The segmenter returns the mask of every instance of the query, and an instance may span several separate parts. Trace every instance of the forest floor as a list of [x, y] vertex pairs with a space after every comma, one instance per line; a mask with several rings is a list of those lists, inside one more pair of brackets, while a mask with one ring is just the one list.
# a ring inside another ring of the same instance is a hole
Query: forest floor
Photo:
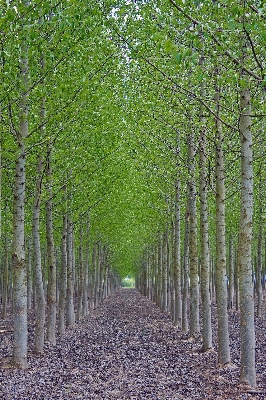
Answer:
[[[33, 325], [29, 325], [29, 369], [23, 370], [4, 368], [0, 369], [0, 399], [9, 400], [24, 399], [45, 400], [68, 399], [111, 399], [115, 400], [132, 399], [164, 399], [173, 400], [184, 399], [188, 400], [199, 399], [266, 399], [266, 322], [265, 303], [263, 318], [256, 321], [257, 331], [257, 342], [256, 357], [258, 390], [252, 393], [247, 392], [238, 386], [239, 378], [239, 334], [238, 313], [231, 311], [229, 317], [230, 322], [231, 356], [236, 368], [218, 368], [217, 363], [217, 329], [214, 309], [213, 315], [214, 333], [214, 352], [200, 353], [201, 341], [188, 341], [188, 336], [173, 326], [170, 318], [134, 289], [122, 289], [104, 301], [100, 307], [90, 312], [86, 318], [77, 322], [74, 328], [68, 330], [64, 336], [58, 339], [58, 343], [55, 347], [46, 343], [44, 355], [38, 357], [31, 354], [33, 343]], [[0, 334], [0, 359], [12, 355], [12, 334]], [[0, 322], [0, 326], [7, 328], [11, 318]]]

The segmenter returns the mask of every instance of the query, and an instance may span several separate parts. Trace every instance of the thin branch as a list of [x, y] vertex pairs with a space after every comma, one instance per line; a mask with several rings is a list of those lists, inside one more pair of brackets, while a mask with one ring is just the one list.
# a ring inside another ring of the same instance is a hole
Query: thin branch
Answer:
[[264, 72], [263, 74], [264, 69], [260, 61], [259, 61], [257, 56], [256, 53], [253, 42], [250, 35], [245, 26], [243, 27], [245, 34], [246, 32], [246, 35], [251, 46], [252, 52], [256, 61], [256, 62], [258, 66], [261, 70], [262, 75], [262, 79], [264, 79]]
[[[207, 105], [205, 101], [193, 92], [189, 90], [184, 88], [180, 85], [172, 78], [152, 63], [149, 59], [145, 57], [140, 55], [139, 57], [145, 61], [164, 76], [167, 80], [171, 81], [175, 86], [187, 94], [188, 94], [193, 98], [200, 102], [210, 113], [222, 123], [229, 128], [239, 133], [239, 129], [226, 122], [222, 119]], [[114, 27], [112, 25], [112, 27], [118, 36], [129, 46], [130, 46], [130, 42]], [[172, 89], [177, 93], [178, 93], [176, 89]]]
[[[207, 30], [210, 36], [216, 44], [222, 48], [223, 48], [223, 43], [205, 26], [199, 21], [193, 18], [192, 16], [185, 12], [185, 10], [177, 4], [176, 4], [174, 0], [169, 0], [170, 3], [188, 19], [196, 25], [198, 25], [203, 29]], [[242, 65], [242, 62], [237, 59], [236, 57], [231, 54], [229, 50], [224, 50], [224, 52], [233, 62], [235, 64], [239, 67], [240, 67], [249, 75], [256, 79], [256, 80], [261, 82], [263, 79], [258, 75], [253, 72], [249, 69]]]
[[11, 132], [13, 136], [18, 143], [20, 143], [20, 134], [18, 130], [16, 128], [13, 122], [12, 106], [10, 102], [9, 101], [8, 108], [8, 112], [10, 123]]

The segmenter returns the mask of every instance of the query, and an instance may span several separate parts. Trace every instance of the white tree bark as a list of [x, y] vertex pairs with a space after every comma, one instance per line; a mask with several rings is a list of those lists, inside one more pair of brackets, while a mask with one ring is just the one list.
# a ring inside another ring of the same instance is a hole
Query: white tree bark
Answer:
[[253, 205], [253, 179], [252, 156], [251, 108], [250, 90], [247, 86], [241, 90], [240, 97], [240, 118], [239, 125], [241, 145], [241, 206], [239, 236], [238, 261], [239, 279], [240, 315], [241, 360], [240, 381], [252, 387], [256, 387], [255, 354], [255, 337], [254, 314], [253, 282], [252, 279], [252, 227]]
[[230, 238], [229, 245], [229, 279], [228, 298], [228, 308], [231, 309], [233, 308], [234, 302], [234, 291], [235, 283], [234, 274], [235, 270], [234, 259], [234, 251], [233, 242], [232, 238]]
[[13, 360], [13, 364], [20, 368], [27, 368], [27, 283], [27, 269], [25, 259], [25, 221], [24, 217], [25, 213], [26, 168], [26, 146], [25, 142], [28, 134], [28, 89], [29, 85], [28, 80], [28, 48], [26, 38], [22, 38], [20, 64], [20, 71], [21, 91], [19, 107], [19, 131], [17, 136], [18, 144], [18, 157], [16, 162], [14, 192], [13, 215], [13, 244], [12, 259], [13, 281], [13, 303], [14, 325]]
[[61, 260], [60, 283], [59, 301], [58, 324], [58, 329], [59, 335], [63, 335], [65, 332], [65, 313], [66, 301], [67, 279], [67, 214], [64, 214], [63, 219], [63, 226], [61, 244]]
[[199, 156], [200, 164], [200, 226], [201, 248], [201, 285], [202, 307], [202, 319], [203, 327], [202, 331], [203, 347], [204, 352], [212, 348], [212, 337], [211, 314], [211, 301], [209, 288], [210, 286], [210, 266], [209, 243], [208, 209], [207, 188], [208, 183], [207, 178], [206, 153], [206, 132], [202, 125], [200, 136], [200, 158]]
[[90, 233], [90, 229], [89, 216], [89, 212], [88, 214], [88, 218], [86, 226], [86, 239], [85, 244], [86, 242], [85, 257], [85, 262], [84, 269], [85, 267], [84, 276], [84, 283], [83, 300], [82, 305], [83, 303], [82, 314], [83, 317], [87, 315], [88, 313], [88, 282], [89, 260], [89, 253]]
[[162, 268], [162, 311], [163, 311], [167, 312], [168, 300], [167, 296], [168, 284], [168, 265], [167, 261], [168, 243], [168, 233], [166, 232], [163, 237], [162, 257], [163, 261]]
[[41, 198], [43, 171], [43, 162], [40, 156], [38, 163], [34, 205], [33, 214], [32, 228], [33, 240], [34, 262], [34, 275], [36, 294], [36, 316], [35, 337], [35, 341], [34, 350], [35, 354], [39, 354], [43, 353], [44, 343], [45, 310], [45, 297], [44, 292], [42, 271], [41, 258], [40, 231], [39, 233], [40, 223], [40, 208]]
[[46, 203], [46, 229], [47, 251], [48, 271], [47, 306], [48, 306], [47, 313], [47, 340], [53, 344], [56, 344], [56, 336], [55, 332], [56, 320], [56, 266], [55, 251], [53, 233], [52, 203], [52, 181], [51, 158], [51, 152], [52, 148], [48, 149], [47, 166], [47, 178], [48, 186], [47, 188], [49, 197]]
[[262, 263], [263, 265], [262, 256], [262, 242], [263, 226], [263, 222], [262, 217], [263, 219], [262, 195], [263, 197], [262, 190], [262, 169], [260, 165], [259, 177], [260, 181], [259, 182], [259, 208], [258, 213], [259, 211], [258, 221], [259, 225], [258, 244], [257, 258], [256, 271], [256, 283], [257, 305], [257, 317], [261, 318], [262, 310], [263, 293], [262, 288]]
[[187, 197], [187, 203], [185, 220], [184, 247], [184, 253], [183, 268], [184, 272], [183, 273], [184, 277], [182, 299], [182, 330], [183, 332], [187, 332], [189, 327], [188, 324], [188, 305], [189, 283], [189, 194]]
[[77, 320], [81, 319], [82, 317], [83, 304], [84, 294], [84, 290], [85, 278], [84, 273], [85, 275], [84, 267], [83, 246], [83, 231], [81, 226], [80, 233], [80, 243], [79, 250], [78, 271], [78, 297], [77, 316]]
[[3, 278], [2, 297], [2, 319], [5, 319], [7, 315], [7, 311], [8, 293], [8, 285], [9, 281], [8, 276], [9, 258], [8, 247], [8, 239], [7, 234], [6, 232], [4, 239], [4, 263]]
[[16, 178], [14, 190], [14, 210], [13, 233], [13, 251], [12, 258], [13, 280], [13, 302], [14, 324], [14, 336], [13, 361], [16, 366], [20, 368], [27, 368], [27, 271], [25, 259], [24, 223], [25, 201], [25, 171], [26, 157], [24, 143], [22, 143], [20, 147], [20, 153], [16, 165]]
[[189, 333], [191, 338], [196, 338], [199, 333], [199, 288], [198, 261], [197, 231], [197, 216], [196, 193], [195, 170], [195, 157], [196, 155], [194, 139], [194, 135], [195, 134], [191, 133], [188, 138], [188, 166], [189, 180], [188, 184], [189, 188], [189, 219], [190, 223], [189, 234], [189, 263], [190, 267], [189, 271], [190, 277], [190, 316]]
[[66, 305], [66, 326], [69, 327], [73, 326], [75, 323], [74, 300], [74, 289], [73, 266], [73, 262], [74, 264], [73, 255], [73, 224], [69, 216], [68, 218], [67, 241], [67, 282]]
[[91, 302], [91, 308], [95, 308], [95, 299], [96, 281], [96, 271], [97, 265], [96, 267], [97, 261], [97, 243], [94, 243], [92, 256], [92, 260], [91, 277], [91, 296], [90, 294], [91, 299], [90, 304]]
[[32, 261], [32, 239], [31, 237], [26, 240], [27, 246], [26, 244], [27, 250], [27, 295], [27, 306], [28, 312], [32, 307], [32, 301], [33, 287], [33, 283], [32, 278], [33, 280]]
[[181, 281], [181, 268], [180, 245], [180, 182], [177, 178], [175, 186], [175, 210], [174, 233], [173, 257], [174, 269], [174, 322], [175, 326], [182, 327], [182, 304]]
[[256, 268], [256, 283], [257, 303], [257, 317], [261, 318], [262, 314], [262, 303], [263, 299], [262, 284], [262, 221], [260, 221], [259, 231], [258, 242], [258, 256]]
[[[221, 365], [225, 365], [230, 363], [230, 354], [229, 337], [228, 324], [227, 301], [227, 284], [226, 261], [226, 251], [225, 228], [225, 185], [224, 168], [223, 141], [222, 126], [220, 120], [216, 117], [216, 161], [215, 165], [216, 185], [216, 291], [217, 307], [218, 329], [218, 363]], [[220, 98], [219, 89], [216, 85], [215, 99], [217, 110], [217, 115], [219, 115], [220, 109]]]

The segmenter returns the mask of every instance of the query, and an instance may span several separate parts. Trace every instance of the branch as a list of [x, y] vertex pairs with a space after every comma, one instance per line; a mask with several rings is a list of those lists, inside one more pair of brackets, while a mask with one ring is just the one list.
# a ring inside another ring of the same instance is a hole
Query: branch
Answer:
[[[235, 127], [226, 122], [217, 115], [206, 103], [206, 102], [193, 92], [189, 90], [184, 88], [180, 85], [172, 78], [165, 73], [152, 63], [149, 59], [145, 57], [140, 55], [140, 58], [150, 65], [159, 72], [167, 79], [172, 82], [175, 86], [176, 87], [187, 94], [188, 94], [193, 98], [200, 102], [210, 113], [222, 123], [229, 128], [237, 132], [239, 132], [238, 128]], [[112, 26], [117, 35], [129, 46], [130, 46], [130, 42], [122, 35], [120, 33], [116, 28]], [[177, 93], [176, 89], [172, 89]], [[171, 1], [172, 3], [172, 0], [168, 0]]]
[[[183, 8], [176, 4], [174, 0], [169, 0], [170, 3], [188, 19], [194, 23], [195, 25], [199, 25], [202, 29], [206, 29], [210, 36], [216, 44], [222, 48], [223, 48], [223, 43], [205, 26], [199, 21], [193, 18], [192, 16], [185, 12]], [[258, 75], [254, 73], [250, 70], [242, 65], [241, 61], [240, 61], [235, 57], [231, 54], [229, 50], [224, 50], [224, 52], [231, 60], [236, 65], [241, 67], [243, 71], [244, 71], [249, 75], [261, 82], [263, 79]]]
[[[253, 5], [250, 5], [250, 7], [255, 13], [259, 15], [259, 10], [257, 9], [258, 8]], [[261, 18], [266, 19], [264, 15], [260, 15]]]
[[259, 61], [256, 54], [253, 42], [250, 35], [245, 26], [242, 28], [244, 28], [244, 32], [245, 32], [249, 42], [251, 46], [252, 52], [256, 61], [256, 62], [258, 66], [261, 70], [262, 76], [262, 80], [264, 77], [264, 72], [263, 74], [264, 69], [262, 65]]
[[[152, 66], [159, 72], [167, 79], [171, 81], [176, 87], [185, 92], [198, 101], [216, 118], [222, 123], [229, 128], [238, 132], [238, 128], [235, 127], [226, 122], [222, 119], [208, 106], [204, 100], [203, 100], [197, 95], [193, 92], [189, 90], [182, 87], [175, 82], [173, 78], [169, 77], [167, 74], [162, 71], [157, 67], [146, 59], [147, 58], [141, 57]], [[174, 91], [178, 93], [174, 87], [173, 89]]]
[[13, 136], [18, 143], [20, 143], [20, 135], [19, 131], [15, 128], [15, 126], [13, 122], [12, 107], [11, 101], [10, 103], [9, 101], [8, 108], [8, 112], [10, 123], [11, 132]]

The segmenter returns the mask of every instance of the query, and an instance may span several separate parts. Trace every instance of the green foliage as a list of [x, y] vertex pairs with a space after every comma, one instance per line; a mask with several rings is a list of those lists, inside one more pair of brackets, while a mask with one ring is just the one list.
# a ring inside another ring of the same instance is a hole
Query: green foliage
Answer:
[[125, 277], [127, 278], [122, 279], [122, 287], [125, 288], [134, 288], [135, 286], [135, 281], [134, 279], [130, 277]]
[[[261, 4], [257, 12], [251, 9], [245, 11], [242, 5], [230, 0], [213, 2], [177, 1], [183, 13], [168, 2], [155, 1], [131, 2], [127, 1], [95, 3], [71, 1], [31, 2], [30, 11], [21, 3], [1, 2], [0, 26], [3, 38], [0, 57], [1, 99], [1, 133], [3, 172], [3, 226], [10, 230], [12, 207], [12, 188], [14, 176], [14, 164], [17, 148], [14, 132], [19, 130], [18, 103], [20, 90], [18, 61], [20, 44], [26, 37], [29, 54], [29, 136], [27, 140], [28, 163], [27, 170], [27, 204], [26, 213], [27, 231], [30, 235], [37, 160], [42, 154], [45, 160], [49, 141], [52, 141], [54, 221], [57, 243], [59, 247], [63, 213], [67, 207], [71, 211], [77, 233], [85, 215], [90, 209], [91, 227], [91, 243], [99, 237], [109, 246], [113, 264], [122, 276], [135, 272], [146, 248], [156, 242], [159, 235], [173, 219], [174, 183], [177, 176], [181, 179], [181, 214], [185, 213], [187, 173], [187, 136], [192, 128], [197, 136], [201, 125], [199, 116], [203, 112], [208, 136], [210, 227], [214, 237], [214, 204], [215, 200], [214, 175], [214, 135], [216, 107], [213, 100], [215, 83], [221, 87], [220, 115], [224, 123], [224, 143], [227, 190], [227, 234], [235, 233], [238, 217], [240, 171], [238, 129], [238, 105], [239, 91], [247, 81], [239, 78], [240, 67], [234, 60], [241, 60], [241, 42], [247, 39], [245, 69], [254, 73], [250, 83], [254, 113], [254, 138], [264, 138], [265, 126], [263, 116], [265, 112], [264, 92], [265, 80], [264, 66], [265, 54], [265, 7]], [[255, 141], [255, 177], [264, 154]], [[40, 115], [41, 99], [45, 99], [46, 114], [44, 124]], [[47, 198], [44, 177], [43, 204]], [[42, 216], [42, 238], [45, 230]], [[204, 67], [199, 61], [204, 55]], [[41, 67], [40, 58], [45, 61]]]

